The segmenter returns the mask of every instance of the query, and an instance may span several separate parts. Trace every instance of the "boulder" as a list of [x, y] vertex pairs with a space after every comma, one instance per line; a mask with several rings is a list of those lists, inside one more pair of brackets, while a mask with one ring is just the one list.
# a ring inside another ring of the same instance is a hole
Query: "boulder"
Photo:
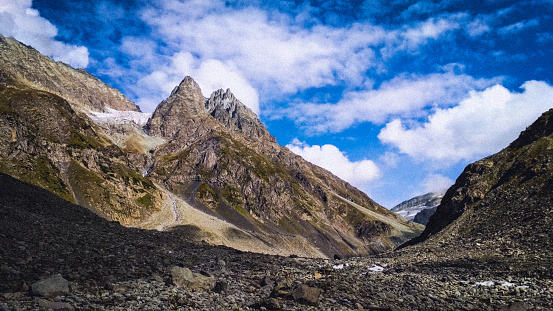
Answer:
[[192, 290], [210, 290], [214, 288], [215, 282], [215, 278], [206, 276], [198, 273], [193, 273], [190, 269], [176, 266], [171, 269], [172, 283], [178, 286], [184, 286]]
[[321, 288], [312, 287], [302, 284], [301, 284], [297, 287], [296, 287], [292, 293], [294, 300], [300, 303], [305, 304], [311, 305], [315, 306], [318, 305], [318, 301], [321, 294]]
[[69, 282], [65, 279], [59, 274], [53, 276], [39, 281], [31, 285], [32, 292], [39, 295], [46, 297], [53, 297], [61, 294], [65, 294], [69, 293]]

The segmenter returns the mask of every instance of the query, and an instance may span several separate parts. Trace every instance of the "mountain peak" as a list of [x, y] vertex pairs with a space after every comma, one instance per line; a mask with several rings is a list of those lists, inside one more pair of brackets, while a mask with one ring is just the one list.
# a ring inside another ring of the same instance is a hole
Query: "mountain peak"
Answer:
[[211, 94], [210, 98], [205, 103], [204, 107], [207, 112], [224, 126], [229, 129], [243, 134], [247, 137], [252, 138], [255, 140], [264, 139], [276, 142], [275, 138], [268, 132], [255, 113], [236, 98], [229, 88], [226, 90], [220, 89]]
[[203, 99], [203, 97], [200, 86], [197, 83], [194, 79], [189, 76], [186, 76], [179, 84], [179, 85], [174, 88], [170, 96], [184, 96], [188, 97], [192, 96], [199, 99]]
[[145, 126], [145, 130], [151, 135], [165, 138], [172, 139], [180, 135], [179, 132], [183, 131], [189, 133], [183, 136], [190, 136], [191, 131], [197, 126], [193, 124], [193, 119], [205, 114], [204, 107], [205, 98], [202, 94], [201, 89], [193, 78], [186, 76], [177, 87], [174, 88], [169, 97], [158, 105], [151, 118]]

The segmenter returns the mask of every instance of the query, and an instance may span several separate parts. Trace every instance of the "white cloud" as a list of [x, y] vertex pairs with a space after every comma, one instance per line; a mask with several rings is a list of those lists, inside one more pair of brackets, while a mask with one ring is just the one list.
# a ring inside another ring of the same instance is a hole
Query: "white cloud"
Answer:
[[308, 161], [328, 170], [340, 178], [356, 186], [361, 187], [365, 185], [369, 182], [378, 179], [381, 175], [380, 171], [376, 164], [370, 160], [350, 161], [346, 155], [335, 146], [330, 144], [326, 144], [322, 146], [316, 145], [310, 146], [295, 139], [289, 144], [285, 146], [291, 150], [291, 151], [301, 156]]
[[517, 33], [531, 27], [534, 27], [539, 25], [539, 20], [537, 19], [532, 19], [528, 20], [522, 21], [500, 28], [498, 31], [499, 34], [504, 35], [510, 35], [516, 33]]
[[32, 0], [0, 0], [0, 33], [7, 37], [12, 37], [24, 43], [32, 46], [42, 53], [51, 57], [55, 60], [64, 62], [74, 67], [81, 68], [87, 68], [89, 60], [88, 58], [89, 54], [87, 47], [66, 44], [55, 40], [57, 33], [57, 28], [48, 21], [40, 16], [38, 11], [31, 8]]
[[391, 168], [393, 168], [397, 167], [397, 166], [400, 161], [400, 157], [397, 153], [388, 151], [381, 155], [379, 159], [387, 166]]
[[299, 124], [305, 126], [309, 132], [319, 133], [330, 132], [339, 132], [357, 123], [364, 122], [381, 123], [386, 121], [392, 116], [415, 117], [425, 115], [424, 108], [454, 105], [467, 96], [468, 91], [474, 89], [483, 89], [495, 83], [499, 79], [476, 79], [468, 75], [446, 72], [423, 76], [417, 75], [400, 75], [393, 79], [382, 83], [378, 89], [346, 93], [337, 104], [326, 104], [302, 103], [293, 107], [286, 113]]
[[438, 193], [442, 193], [446, 191], [454, 182], [453, 180], [443, 175], [439, 174], [429, 174], [423, 181], [421, 185], [423, 190], [421, 194], [425, 194], [431, 192]]
[[365, 71], [375, 63], [372, 59], [374, 53], [370, 47], [383, 42], [385, 33], [383, 29], [369, 24], [355, 24], [345, 28], [335, 28], [321, 25], [306, 29], [300, 26], [289, 16], [274, 12], [270, 14], [259, 9], [249, 8], [238, 10], [227, 9], [214, 4], [192, 9], [187, 3], [176, 4], [171, 1], [165, 1], [160, 9], [149, 9], [144, 12], [143, 19], [159, 33], [160, 39], [172, 43], [175, 50], [191, 52], [201, 61], [213, 59], [223, 62], [232, 62], [237, 70], [250, 81], [255, 81], [256, 87], [283, 93], [291, 93], [311, 87], [317, 87], [334, 84], [336, 78], [362, 83]]
[[[372, 81], [367, 75], [368, 71], [382, 72], [387, 59], [399, 53], [417, 53], [419, 48], [430, 40], [435, 40], [460, 27], [465, 15], [454, 14], [389, 29], [366, 22], [353, 23], [342, 27], [335, 27], [319, 24], [309, 16], [309, 10], [294, 16], [274, 11], [267, 11], [251, 6], [245, 6], [238, 9], [225, 7], [224, 1], [190, 1], [162, 0], [157, 5], [145, 8], [140, 16], [152, 29], [152, 41], [146, 44], [140, 40], [123, 40], [122, 51], [143, 63], [149, 62], [147, 73], [151, 75], [132, 88], [140, 105], [145, 105], [144, 110], [148, 110], [167, 95], [168, 91], [156, 92], [150, 86], [179, 81], [187, 74], [198, 80], [204, 92], [214, 91], [211, 87], [224, 88], [230, 87], [237, 97], [253, 110], [259, 112], [259, 101], [279, 100], [283, 97], [306, 89], [345, 84], [352, 89], [363, 89], [372, 86]], [[192, 59], [178, 72], [169, 67], [182, 53], [193, 55]], [[140, 84], [146, 84], [147, 93], [139, 88]], [[143, 77], [141, 73], [130, 73], [129, 76]], [[160, 49], [160, 42], [164, 43]]]
[[[218, 89], [225, 89], [230, 88], [233, 93], [237, 98], [254, 112], [259, 115], [259, 97], [258, 93], [240, 73], [231, 62], [223, 62], [213, 59], [208, 59], [201, 61], [188, 52], [182, 52], [176, 53], [170, 57], [161, 57], [158, 59], [153, 56], [154, 46], [149, 50], [143, 49], [137, 59], [141, 64], [145, 64], [153, 70], [147, 75], [140, 77], [136, 84], [128, 86], [137, 97], [137, 104], [145, 111], [153, 111], [161, 101], [167, 98], [172, 90], [186, 76], [191, 76], [199, 85], [204, 95], [208, 97], [214, 91]], [[117, 73], [117, 69], [114, 67], [111, 71]], [[142, 46], [150, 46], [148, 43]]]
[[472, 37], [476, 37], [488, 32], [491, 30], [490, 26], [488, 25], [486, 21], [480, 18], [478, 18], [471, 22], [467, 25], [467, 30], [468, 34]]
[[438, 39], [443, 36], [447, 35], [451, 31], [461, 28], [461, 22], [468, 17], [464, 14], [454, 14], [452, 15], [440, 18], [429, 18], [428, 20], [411, 25], [407, 25], [397, 30], [392, 30], [386, 33], [387, 37], [385, 46], [380, 49], [380, 52], [384, 60], [388, 59], [400, 52], [407, 52], [413, 54], [418, 54], [420, 47], [424, 45], [429, 41]]
[[523, 93], [511, 92], [501, 85], [496, 85], [480, 92], [473, 91], [468, 99], [462, 101], [455, 107], [443, 109], [438, 109], [429, 117], [427, 122], [417, 124], [408, 128], [401, 119], [396, 119], [389, 123], [383, 128], [378, 136], [381, 142], [395, 146], [401, 152], [416, 158], [445, 161], [450, 165], [460, 160], [470, 160], [497, 152], [506, 146], [517, 137], [522, 130], [533, 122], [544, 112], [553, 107], [553, 87], [544, 82], [534, 81], [528, 81], [522, 85]]

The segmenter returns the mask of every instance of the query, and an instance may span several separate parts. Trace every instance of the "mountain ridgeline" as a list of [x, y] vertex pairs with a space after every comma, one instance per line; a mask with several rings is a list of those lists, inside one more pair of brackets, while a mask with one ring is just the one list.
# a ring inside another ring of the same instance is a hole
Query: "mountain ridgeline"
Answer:
[[436, 211], [431, 217], [423, 233], [417, 238], [408, 242], [404, 246], [417, 244], [422, 249], [437, 247], [444, 253], [454, 253], [458, 258], [470, 253], [472, 258], [479, 257], [497, 260], [512, 257], [519, 259], [519, 266], [536, 262], [541, 258], [550, 256], [552, 238], [551, 225], [553, 221], [552, 207], [553, 201], [553, 109], [546, 112], [507, 147], [498, 153], [468, 165], [452, 187], [448, 189]]
[[139, 108], [114, 89], [82, 70], [77, 70], [41, 55], [34, 49], [9, 38], [0, 37], [0, 171], [48, 190], [68, 201], [81, 205], [110, 220], [116, 220], [127, 226], [179, 232], [193, 240], [225, 245], [243, 250], [276, 254], [320, 257], [364, 255], [387, 251], [421, 233], [422, 226], [412, 223], [380, 206], [363, 193], [327, 171], [304, 160], [276, 142], [255, 114], [234, 97], [230, 90], [218, 90], [206, 99], [194, 79], [186, 77], [151, 115], [141, 113]]

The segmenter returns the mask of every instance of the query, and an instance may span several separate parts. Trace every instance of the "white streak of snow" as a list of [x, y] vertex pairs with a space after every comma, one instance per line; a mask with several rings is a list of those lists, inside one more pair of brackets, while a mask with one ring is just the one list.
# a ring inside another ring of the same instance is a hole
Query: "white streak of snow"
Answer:
[[372, 273], [380, 273], [384, 271], [385, 270], [384, 267], [383, 267], [376, 265], [372, 265], [372, 266], [368, 268], [369, 272]]
[[100, 112], [90, 111], [88, 115], [95, 121], [100, 122], [106, 122], [115, 121], [113, 122], [129, 121], [134, 123], [142, 127], [146, 124], [148, 120], [152, 115], [152, 113], [145, 113], [133, 111], [120, 111], [108, 108], [106, 112]]

